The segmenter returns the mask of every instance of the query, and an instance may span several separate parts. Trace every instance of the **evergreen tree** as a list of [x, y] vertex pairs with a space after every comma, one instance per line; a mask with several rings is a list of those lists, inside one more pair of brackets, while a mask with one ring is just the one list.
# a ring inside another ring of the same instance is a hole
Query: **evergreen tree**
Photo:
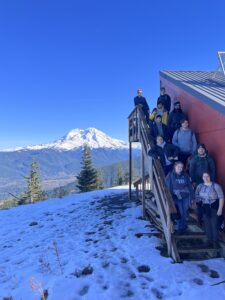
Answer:
[[78, 184], [77, 185], [77, 186], [81, 193], [82, 192], [86, 192], [94, 190], [98, 188], [98, 180], [97, 171], [94, 167], [93, 169], [92, 162], [90, 152], [90, 148], [86, 145], [84, 145], [83, 153], [82, 157], [81, 166], [82, 164], [81, 170], [77, 177]]
[[119, 185], [123, 185], [124, 181], [123, 174], [123, 169], [121, 164], [118, 164], [117, 167], [117, 172], [116, 185], [121, 186]]
[[36, 162], [35, 158], [32, 158], [30, 174], [28, 174], [30, 175], [25, 177], [27, 181], [27, 189], [21, 196], [22, 203], [20, 204], [29, 203], [33, 203], [41, 200], [42, 198], [42, 193], [40, 180], [39, 169], [37, 161]]
[[104, 186], [102, 178], [103, 176], [102, 177], [102, 172], [99, 170], [97, 170], [97, 189], [99, 189], [99, 190], [104, 188]]

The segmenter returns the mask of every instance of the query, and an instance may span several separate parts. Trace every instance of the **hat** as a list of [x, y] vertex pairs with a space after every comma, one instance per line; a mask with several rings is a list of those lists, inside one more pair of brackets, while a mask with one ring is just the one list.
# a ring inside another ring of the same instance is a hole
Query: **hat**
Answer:
[[155, 118], [159, 118], [158, 117], [162, 118], [162, 115], [160, 114], [156, 114]]
[[176, 101], [175, 103], [174, 101], [174, 106], [178, 104], [180, 105], [180, 101]]
[[200, 148], [204, 148], [206, 151], [206, 148], [204, 144], [198, 144], [197, 149], [198, 150]]

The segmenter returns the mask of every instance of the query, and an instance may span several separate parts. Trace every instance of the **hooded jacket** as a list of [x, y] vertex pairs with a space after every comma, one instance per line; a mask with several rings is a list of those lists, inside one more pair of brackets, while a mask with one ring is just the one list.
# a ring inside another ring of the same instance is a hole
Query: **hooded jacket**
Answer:
[[148, 153], [148, 155], [153, 157], [155, 158], [159, 158], [161, 163], [163, 167], [166, 166], [166, 159], [170, 161], [168, 158], [171, 157], [177, 157], [179, 153], [179, 148], [169, 143], [164, 143], [163, 147], [162, 147], [158, 145], [154, 146]]
[[184, 199], [185, 198], [190, 200], [194, 199], [194, 193], [189, 176], [188, 177], [187, 173], [183, 172], [181, 174], [177, 174], [174, 169], [173, 171], [169, 173], [166, 177], [166, 184], [170, 191], [175, 201]]
[[208, 153], [205, 153], [207, 154], [203, 157], [202, 157], [197, 154], [195, 154], [193, 158], [190, 161], [190, 165], [189, 169], [190, 175], [191, 178], [193, 183], [199, 184], [203, 182], [202, 176], [204, 172], [208, 172], [210, 174], [211, 180], [211, 181], [215, 182], [216, 173], [214, 160], [213, 160], [211, 156], [208, 155]]

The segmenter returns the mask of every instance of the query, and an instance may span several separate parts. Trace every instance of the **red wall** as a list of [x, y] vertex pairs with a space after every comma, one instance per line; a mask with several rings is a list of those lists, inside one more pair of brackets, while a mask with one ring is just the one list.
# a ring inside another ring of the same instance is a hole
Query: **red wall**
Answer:
[[225, 127], [225, 115], [212, 108], [195, 97], [194, 97], [172, 83], [165, 79], [161, 77], [161, 86], [165, 87], [166, 93], [170, 95], [172, 102], [176, 100], [180, 101], [183, 109], [185, 113], [187, 113], [190, 124], [190, 126], [195, 132], [197, 137], [198, 143], [204, 143], [208, 150], [210, 155], [214, 158], [216, 165], [218, 183], [222, 186], [224, 192], [225, 194]]

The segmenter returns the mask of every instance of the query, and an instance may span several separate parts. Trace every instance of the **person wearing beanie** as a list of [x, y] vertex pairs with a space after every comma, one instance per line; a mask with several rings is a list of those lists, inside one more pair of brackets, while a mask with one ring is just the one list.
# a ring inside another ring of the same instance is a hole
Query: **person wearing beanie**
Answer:
[[169, 115], [167, 124], [171, 140], [173, 136], [173, 135], [176, 130], [180, 128], [180, 122], [181, 120], [186, 118], [186, 116], [183, 111], [182, 111], [180, 102], [179, 101], [175, 101], [177, 102], [174, 102], [174, 107], [173, 111], [171, 111]]
[[195, 134], [189, 127], [189, 123], [187, 119], [183, 119], [180, 123], [181, 123], [181, 127], [175, 131], [175, 132], [172, 139], [172, 143], [180, 149], [179, 160], [181, 160], [186, 166], [187, 159], [192, 155], [195, 153], [197, 145]]
[[162, 116], [161, 114], [157, 114], [155, 117], [155, 121], [150, 125], [151, 135], [154, 139], [155, 140], [158, 135], [162, 136], [164, 138], [165, 142], [167, 142], [169, 141], [169, 137], [168, 130], [166, 125], [162, 123]]

